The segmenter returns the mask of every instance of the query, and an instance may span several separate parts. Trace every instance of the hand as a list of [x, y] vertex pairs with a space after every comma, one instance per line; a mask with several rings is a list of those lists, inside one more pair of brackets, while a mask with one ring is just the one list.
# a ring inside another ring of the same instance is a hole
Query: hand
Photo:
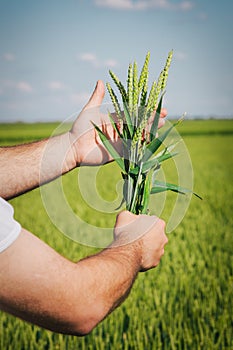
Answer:
[[[100, 80], [99, 80], [96, 85], [95, 89], [90, 99], [77, 118], [72, 127], [69, 133], [76, 165], [100, 165], [113, 160], [102, 144], [91, 122], [93, 122], [99, 126], [102, 130], [106, 131], [111, 141], [120, 154], [121, 150], [121, 143], [117, 134], [113, 129], [107, 114], [101, 113], [99, 109], [102, 103], [105, 93], [104, 83]], [[159, 127], [163, 126], [164, 122], [163, 118], [167, 115], [167, 110], [162, 109], [159, 123]]]
[[124, 245], [133, 248], [138, 255], [140, 267], [140, 271], [145, 271], [155, 267], [159, 264], [160, 260], [164, 253], [164, 248], [168, 241], [168, 239], [165, 233], [165, 222], [155, 216], [141, 215], [135, 215], [127, 211], [123, 211], [118, 215], [114, 231], [114, 243], [111, 245], [115, 247]]

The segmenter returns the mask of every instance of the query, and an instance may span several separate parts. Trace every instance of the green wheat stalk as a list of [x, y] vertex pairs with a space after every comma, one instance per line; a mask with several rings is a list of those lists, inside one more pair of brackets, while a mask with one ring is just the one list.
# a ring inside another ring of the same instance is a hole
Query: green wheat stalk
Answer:
[[[118, 121], [118, 125], [113, 119], [109, 112], [109, 117], [113, 127], [122, 141], [123, 156], [118, 153], [108, 138], [107, 134], [94, 124], [96, 130], [102, 142], [120, 168], [124, 183], [123, 188], [123, 202], [125, 202], [126, 209], [136, 214], [149, 214], [149, 198], [151, 194], [169, 191], [185, 194], [192, 191], [181, 187], [177, 185], [164, 182], [160, 182], [156, 180], [156, 175], [164, 161], [175, 157], [177, 153], [173, 152], [174, 144], [157, 153], [158, 150], [170, 132], [180, 121], [174, 124], [159, 137], [156, 137], [163, 98], [167, 82], [169, 70], [172, 59], [173, 51], [170, 51], [167, 58], [165, 65], [158, 78], [158, 80], [153, 82], [149, 92], [148, 88], [149, 66], [150, 54], [148, 51], [139, 78], [138, 75], [138, 67], [136, 62], [129, 64], [126, 89], [115, 73], [109, 71], [111, 77], [117, 88], [122, 100], [123, 107], [122, 111], [116, 94], [109, 83], [106, 84]], [[153, 121], [150, 126], [150, 130], [146, 134], [146, 127], [149, 127], [148, 121], [153, 116]], [[119, 123], [122, 127], [119, 131]]]

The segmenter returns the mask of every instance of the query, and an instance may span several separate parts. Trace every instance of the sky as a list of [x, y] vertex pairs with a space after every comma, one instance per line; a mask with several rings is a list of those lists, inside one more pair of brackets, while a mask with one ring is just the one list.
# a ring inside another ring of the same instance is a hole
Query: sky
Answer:
[[[233, 56], [233, 2], [229, 0], [101, 0], [42, 0], [38, 1], [24, 0], [0, 0], [0, 122], [22, 121], [26, 122], [45, 121], [62, 121], [74, 114], [78, 114], [89, 98], [98, 79], [111, 82], [108, 70], [113, 70], [125, 84], [129, 62], [137, 61], [140, 70], [148, 50], [151, 55], [149, 69], [151, 82], [157, 78], [164, 65], [169, 51], [173, 48], [174, 54], [169, 75], [164, 104], [168, 111], [168, 117], [179, 116], [186, 112], [188, 117], [233, 117], [233, 72], [232, 68]], [[110, 100], [107, 92], [103, 101], [107, 104]]]

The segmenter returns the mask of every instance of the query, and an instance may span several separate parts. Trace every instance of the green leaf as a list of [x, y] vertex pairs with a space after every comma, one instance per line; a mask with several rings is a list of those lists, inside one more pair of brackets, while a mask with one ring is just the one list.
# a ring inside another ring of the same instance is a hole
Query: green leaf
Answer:
[[[142, 164], [142, 171], [140, 172], [144, 173], [148, 172], [150, 170], [156, 166], [156, 167], [158, 166], [159, 168], [159, 162], [157, 158], [152, 158], [154, 159], [149, 160], [146, 162]], [[137, 175], [139, 172], [140, 167], [137, 164], [134, 168], [130, 169], [130, 174]]]
[[174, 143], [170, 144], [170, 145], [165, 147], [164, 150], [160, 151], [162, 152], [157, 153], [156, 157], [158, 158], [159, 157], [162, 155], [166, 154], [167, 152], [170, 153], [176, 146], [181, 140], [179, 140]]
[[149, 197], [150, 199], [151, 186], [152, 174], [153, 174], [151, 170], [145, 180], [145, 181], [143, 193], [142, 204], [141, 214], [146, 214], [148, 213]]
[[123, 205], [125, 203], [125, 199], [123, 197], [121, 201], [121, 202], [117, 208], [115, 208], [116, 211], [120, 209]]
[[114, 120], [110, 112], [108, 112], [108, 115], [111, 122], [113, 128], [117, 133], [120, 138], [123, 139], [123, 136], [120, 132], [117, 126], [117, 125]]
[[174, 157], [180, 153], [176, 152], [170, 153], [168, 152], [158, 157], [157, 155], [156, 158], [158, 161], [160, 163], [166, 160]]
[[168, 135], [175, 125], [175, 124], [172, 126], [166, 131], [158, 138], [154, 138], [146, 147], [146, 151], [143, 157], [142, 156], [142, 161], [144, 162], [148, 160], [157, 150], [161, 145]]
[[142, 178], [142, 172], [141, 174], [142, 166], [142, 162], [140, 165], [139, 172], [138, 174], [136, 183], [133, 189], [133, 195], [132, 200], [130, 204], [130, 208], [129, 211], [132, 211], [134, 214], [135, 208], [135, 204], [138, 196], [138, 192], [140, 187], [140, 185]]
[[155, 168], [159, 168], [160, 166], [158, 160], [156, 158], [152, 158], [154, 159], [149, 160], [143, 164], [142, 171], [143, 173], [147, 172], [147, 171]]
[[131, 175], [138, 175], [140, 167], [137, 165], [136, 165], [132, 168], [130, 168], [129, 173]]
[[158, 106], [156, 110], [155, 116], [150, 130], [150, 141], [152, 141], [155, 136], [156, 138], [156, 132], [157, 134], [159, 120], [162, 106], [162, 102], [164, 94], [165, 93], [163, 93], [160, 99]]
[[154, 180], [154, 185], [151, 190], [151, 194], [153, 194], [163, 192], [168, 190], [182, 194], [192, 193], [200, 199], [202, 199], [199, 195], [195, 193], [191, 190], [186, 188], [181, 187], [177, 185], [165, 182], [161, 182], [156, 180], [155, 182]]
[[158, 138], [154, 138], [146, 147], [146, 151], [143, 157], [142, 156], [142, 161], [144, 162], [150, 158], [157, 150], [161, 145], [171, 131], [175, 126], [179, 124], [183, 121], [184, 115], [176, 122]]
[[124, 161], [120, 156], [119, 154], [115, 149], [111, 143], [108, 139], [106, 135], [101, 131], [99, 127], [92, 122], [93, 125], [98, 133], [99, 136], [103, 144], [106, 148], [107, 150], [113, 158], [117, 163], [122, 170], [125, 171]]

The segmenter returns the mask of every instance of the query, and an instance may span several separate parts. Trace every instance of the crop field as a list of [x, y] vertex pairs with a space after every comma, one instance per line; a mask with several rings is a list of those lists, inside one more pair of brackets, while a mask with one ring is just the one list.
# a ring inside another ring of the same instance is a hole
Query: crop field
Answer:
[[[35, 326], [0, 311], [0, 350], [44, 350], [48, 349], [71, 350], [169, 350], [233, 350], [233, 184], [233, 120], [197, 120], [183, 122], [178, 129], [189, 151], [194, 174], [194, 189], [203, 199], [202, 201], [193, 196], [188, 209], [181, 223], [173, 231], [168, 234], [169, 242], [165, 249], [165, 254], [157, 268], [139, 275], [127, 300], [98, 326], [90, 335], [83, 337], [68, 336], [54, 333]], [[96, 252], [97, 248], [90, 247], [73, 241], [60, 232], [51, 221], [43, 205], [40, 189], [36, 190], [10, 201], [15, 209], [15, 217], [23, 226], [46, 242], [64, 256], [74, 261]], [[63, 177], [62, 182], [67, 199], [74, 212], [86, 221], [97, 226], [113, 226], [116, 213], [100, 213], [88, 205], [77, 186], [77, 177], [80, 170], [76, 169]], [[4, 146], [37, 140], [50, 135], [57, 124], [0, 124], [0, 144]], [[100, 194], [106, 201], [114, 201], [117, 193], [113, 183], [121, 178], [113, 162], [100, 169], [97, 176], [97, 187]], [[177, 194], [169, 193], [166, 197], [165, 207], [160, 216], [168, 221], [171, 204]], [[48, 191], [52, 184], [47, 184]], [[156, 200], [160, 200], [159, 194]]]

